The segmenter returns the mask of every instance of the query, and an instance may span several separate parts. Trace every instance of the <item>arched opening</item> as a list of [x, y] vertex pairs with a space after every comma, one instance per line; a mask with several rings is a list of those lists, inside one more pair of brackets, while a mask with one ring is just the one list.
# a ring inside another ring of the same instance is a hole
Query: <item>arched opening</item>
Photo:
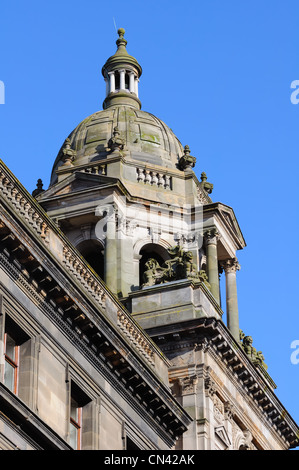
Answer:
[[171, 258], [166, 248], [154, 243], [149, 243], [142, 247], [140, 251], [140, 255], [141, 257], [139, 263], [139, 285], [142, 286], [143, 282], [143, 276], [145, 269], [145, 265], [147, 261], [151, 258], [155, 259], [161, 267], [165, 261]]
[[95, 240], [86, 240], [78, 244], [77, 249], [85, 259], [92, 269], [104, 280], [104, 259], [103, 246], [99, 241]]

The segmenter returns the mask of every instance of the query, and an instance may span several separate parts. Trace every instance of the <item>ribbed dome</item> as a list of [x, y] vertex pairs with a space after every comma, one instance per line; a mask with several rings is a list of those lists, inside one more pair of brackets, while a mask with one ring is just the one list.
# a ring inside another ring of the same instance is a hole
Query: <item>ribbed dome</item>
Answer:
[[141, 110], [141, 103], [138, 97], [138, 82], [143, 70], [137, 60], [129, 54], [126, 49], [127, 42], [124, 38], [125, 29], [121, 28], [117, 31], [119, 36], [116, 42], [117, 50], [114, 55], [110, 57], [102, 68], [102, 74], [106, 83], [106, 97], [103, 103], [103, 110], [96, 112], [81, 122], [68, 137], [61, 148], [56, 159], [53, 167], [50, 186], [57, 182], [56, 170], [63, 164], [72, 166], [87, 165], [91, 162], [107, 159], [111, 156], [113, 149], [108, 145], [111, 138], [116, 137], [121, 144], [122, 156], [137, 161], [169, 168], [177, 168], [178, 163], [184, 152], [182, 145], [169, 127], [157, 117], [147, 112]]
[[[68, 137], [70, 141], [70, 146], [74, 153], [73, 166], [83, 165], [93, 161], [107, 159], [111, 153], [108, 143], [113, 134], [115, 127], [119, 127], [120, 136], [124, 141], [124, 155], [131, 159], [170, 168], [176, 168], [180, 157], [184, 154], [184, 150], [182, 145], [169, 127], [160, 119], [149, 113], [129, 106], [115, 105], [91, 115], [81, 122]], [[63, 144], [54, 163], [51, 180], [51, 185], [57, 181], [56, 169], [64, 162]]]

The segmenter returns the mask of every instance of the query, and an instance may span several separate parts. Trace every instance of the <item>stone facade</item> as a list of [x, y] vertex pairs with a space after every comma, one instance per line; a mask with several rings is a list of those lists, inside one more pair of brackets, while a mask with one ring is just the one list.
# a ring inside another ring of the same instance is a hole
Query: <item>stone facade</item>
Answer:
[[[166, 450], [271, 450], [292, 448], [298, 446], [298, 427], [275, 396], [275, 385], [268, 373], [262, 354], [253, 347], [251, 338], [240, 331], [237, 292], [237, 272], [240, 268], [236, 255], [246, 244], [233, 210], [224, 204], [212, 202], [213, 186], [203, 171], [199, 181], [193, 171], [196, 161], [188, 145], [183, 146], [167, 125], [151, 114], [142, 111], [138, 91], [138, 83], [142, 70], [137, 60], [127, 53], [124, 30], [120, 29], [116, 53], [108, 59], [102, 70], [106, 86], [104, 109], [83, 120], [65, 140], [54, 162], [50, 186], [44, 191], [41, 180], [30, 196], [4, 164], [0, 166], [0, 449]], [[219, 276], [223, 272], [226, 277], [225, 301], [228, 325], [224, 325]]]

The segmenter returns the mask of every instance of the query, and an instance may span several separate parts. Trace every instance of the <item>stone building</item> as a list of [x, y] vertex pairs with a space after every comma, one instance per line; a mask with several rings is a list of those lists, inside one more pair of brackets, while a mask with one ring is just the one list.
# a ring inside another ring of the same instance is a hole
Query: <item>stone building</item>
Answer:
[[[275, 395], [275, 385], [268, 373], [262, 353], [255, 348], [250, 337], [241, 331], [239, 323], [236, 278], [238, 268], [237, 251], [245, 248], [245, 242], [232, 207], [211, 200], [213, 186], [203, 171], [198, 181], [193, 169], [197, 161], [187, 145], [183, 146], [168, 126], [157, 117], [142, 110], [138, 94], [138, 85], [142, 70], [136, 59], [127, 53], [124, 30], [120, 28], [116, 51], [101, 68], [107, 89], [103, 109], [84, 119], [65, 140], [54, 163], [49, 189], [44, 190], [41, 180], [31, 196], [4, 164], [0, 163], [0, 449], [170, 450], [259, 449], [271, 450], [292, 448], [298, 446], [298, 427]], [[226, 292], [220, 296], [219, 273], [226, 277]], [[226, 300], [227, 326], [222, 319], [221, 296]]]

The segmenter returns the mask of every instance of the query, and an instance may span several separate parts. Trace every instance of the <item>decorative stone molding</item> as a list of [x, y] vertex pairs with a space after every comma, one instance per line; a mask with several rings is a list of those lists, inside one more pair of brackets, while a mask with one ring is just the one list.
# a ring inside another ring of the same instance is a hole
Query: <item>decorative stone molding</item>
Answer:
[[67, 246], [64, 246], [63, 251], [64, 260], [63, 261], [68, 268], [90, 293], [99, 303], [105, 309], [106, 294], [104, 289], [101, 285], [99, 281], [94, 277], [92, 273], [88, 271], [88, 270], [80, 260], [79, 257], [76, 257]]
[[233, 419], [234, 405], [228, 401], [224, 402], [224, 413], [225, 419], [231, 420]]
[[211, 200], [200, 186], [197, 186], [196, 190], [197, 192], [197, 197], [200, 203], [203, 204], [207, 204], [211, 203]]
[[197, 393], [197, 389], [198, 379], [197, 375], [194, 375], [190, 376], [179, 379], [179, 383], [181, 390], [181, 395], [183, 396], [195, 394]]
[[250, 450], [253, 448], [252, 445], [252, 434], [248, 429], [242, 430], [236, 425], [238, 424], [234, 423], [233, 428], [233, 448], [236, 450]]
[[204, 382], [205, 390], [208, 397], [213, 398], [216, 392], [216, 386], [215, 382], [210, 378], [212, 377], [207, 377]]
[[235, 272], [241, 269], [241, 267], [237, 259], [238, 258], [233, 258], [223, 261], [220, 262], [221, 269], [222, 267], [225, 272], [226, 273]]
[[230, 448], [231, 444], [231, 442], [226, 429], [223, 425], [222, 425], [215, 427], [215, 434], [220, 440], [225, 449], [226, 449]]
[[154, 354], [152, 350], [152, 344], [146, 340], [144, 335], [140, 333], [135, 325], [122, 311], [118, 311], [117, 318], [119, 327], [126, 335], [134, 345], [146, 358], [154, 366]]
[[27, 195], [19, 190], [14, 183], [4, 171], [0, 168], [0, 186], [3, 196], [12, 204], [14, 208], [22, 217], [32, 228], [40, 237], [47, 245], [49, 242], [49, 234], [50, 230], [49, 226], [40, 213], [34, 206]]
[[150, 185], [151, 186], [155, 186], [159, 188], [170, 190], [172, 189], [172, 180], [171, 176], [170, 176], [165, 173], [158, 172], [148, 169], [141, 168], [137, 168], [136, 171], [137, 171], [137, 175], [136, 177], [138, 182]]
[[217, 244], [217, 241], [222, 237], [216, 228], [216, 227], [209, 229], [204, 232], [204, 238], [206, 245], [213, 244]]
[[212, 396], [214, 408], [214, 416], [215, 420], [219, 423], [223, 423], [224, 421], [224, 405], [223, 403], [216, 393], [213, 393]]

